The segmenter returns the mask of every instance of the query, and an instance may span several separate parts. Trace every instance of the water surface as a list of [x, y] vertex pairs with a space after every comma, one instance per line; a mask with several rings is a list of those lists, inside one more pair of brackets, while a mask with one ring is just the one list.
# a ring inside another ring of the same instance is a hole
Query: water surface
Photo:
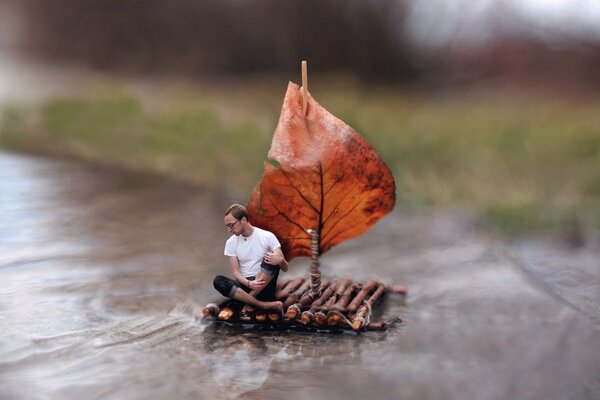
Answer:
[[[386, 333], [318, 335], [305, 333], [238, 331], [194, 320], [193, 310], [218, 298], [211, 286], [212, 275], [229, 271], [222, 250], [227, 234], [222, 222], [222, 210], [233, 200], [177, 182], [76, 163], [0, 152], [0, 399], [165, 399], [231, 398], [260, 399], [368, 398], [463, 399], [600, 399], [600, 245], [597, 237], [590, 233], [583, 248], [571, 249], [552, 239], [523, 240], [509, 244], [485, 233], [465, 210], [423, 211], [397, 210], [362, 237], [342, 245], [321, 258], [325, 277], [351, 276], [363, 280], [375, 276], [387, 282], [409, 284], [410, 294], [406, 300], [391, 294], [380, 307], [379, 319], [403, 319]], [[294, 261], [288, 277], [306, 274], [307, 259]]]

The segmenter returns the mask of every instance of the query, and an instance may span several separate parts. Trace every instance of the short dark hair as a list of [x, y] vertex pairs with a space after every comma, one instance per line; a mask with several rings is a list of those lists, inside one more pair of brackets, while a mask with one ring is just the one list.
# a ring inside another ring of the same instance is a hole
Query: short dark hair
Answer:
[[243, 205], [236, 203], [235, 203], [230, 206], [229, 206], [224, 215], [226, 216], [231, 213], [233, 217], [239, 220], [240, 220], [245, 217], [248, 221], [248, 214], [246, 209]]

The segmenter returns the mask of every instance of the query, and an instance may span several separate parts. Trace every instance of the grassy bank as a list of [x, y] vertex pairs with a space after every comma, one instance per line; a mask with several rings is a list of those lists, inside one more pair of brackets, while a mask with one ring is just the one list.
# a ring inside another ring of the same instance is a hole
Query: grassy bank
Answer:
[[[466, 95], [432, 99], [408, 95], [389, 90], [363, 89], [332, 84], [312, 94], [319, 102], [366, 137], [380, 152], [393, 171], [397, 181], [399, 203], [413, 207], [461, 204], [479, 209], [484, 222], [495, 229], [511, 234], [527, 231], [561, 227], [566, 222], [600, 228], [600, 114], [600, 100], [573, 104], [549, 98], [501, 95]], [[243, 196], [249, 192], [262, 172], [262, 162], [267, 152], [278, 116], [285, 84], [275, 90], [254, 84], [232, 90], [192, 90], [176, 93], [162, 93], [159, 97], [113, 89], [46, 101], [42, 104], [6, 108], [3, 113], [0, 134], [0, 145], [16, 150], [56, 155], [117, 165], [132, 169], [162, 173], [205, 185], [224, 185]]]

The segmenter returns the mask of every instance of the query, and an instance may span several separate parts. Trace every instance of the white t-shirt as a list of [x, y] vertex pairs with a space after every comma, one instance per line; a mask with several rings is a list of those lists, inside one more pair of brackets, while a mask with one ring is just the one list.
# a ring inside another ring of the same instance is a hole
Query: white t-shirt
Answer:
[[227, 241], [225, 245], [224, 255], [229, 256], [236, 256], [239, 261], [241, 274], [245, 277], [256, 276], [260, 270], [260, 266], [266, 253], [277, 248], [282, 247], [273, 233], [256, 227], [254, 227], [253, 233], [248, 237], [232, 235]]

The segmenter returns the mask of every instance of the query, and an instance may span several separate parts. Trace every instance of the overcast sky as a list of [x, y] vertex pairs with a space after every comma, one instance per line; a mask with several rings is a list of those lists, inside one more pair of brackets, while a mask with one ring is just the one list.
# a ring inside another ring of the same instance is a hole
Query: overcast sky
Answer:
[[479, 44], [499, 34], [508, 34], [521, 33], [538, 37], [558, 45], [570, 40], [600, 40], [600, 0], [412, 0], [406, 28], [410, 36], [416, 43], [428, 47], [444, 46], [450, 42], [458, 41], [467, 44]]

